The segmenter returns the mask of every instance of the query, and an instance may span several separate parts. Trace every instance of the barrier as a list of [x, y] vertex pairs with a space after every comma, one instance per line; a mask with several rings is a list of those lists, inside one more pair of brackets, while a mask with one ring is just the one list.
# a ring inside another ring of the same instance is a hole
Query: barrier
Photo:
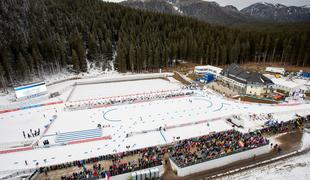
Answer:
[[155, 179], [160, 179], [160, 169], [158, 168], [154, 168], [150, 169], [146, 169], [134, 172], [131, 173], [131, 180], [143, 180], [152, 179], [157, 180]]
[[76, 87], [76, 83], [75, 82], [72, 86], [72, 89], [69, 94], [66, 100], [66, 102], [69, 101], [69, 100], [71, 97]]
[[34, 148], [30, 146], [28, 147], [18, 148], [6, 150], [2, 150], [1, 149], [0, 154], [4, 154], [16, 152], [25, 151], [31, 150]]
[[77, 82], [76, 81], [76, 85], [82, 85], [91, 84], [104, 83], [117, 82], [128, 81], [141, 80], [152, 79], [169, 77], [173, 76], [173, 73], [153, 73], [149, 74], [141, 74], [129, 75], [118, 77], [100, 78], [94, 79], [88, 80], [90, 79], [83, 79]]
[[31, 145], [34, 140], [29, 140], [25, 141], [16, 141], [4, 143], [0, 143], [0, 149], [8, 149], [12, 147], [23, 147]]
[[[110, 96], [109, 99], [104, 98], [100, 99], [101, 98], [95, 99], [90, 99], [87, 101], [83, 100], [84, 104], [73, 104], [76, 102], [69, 102], [65, 104], [66, 108], [66, 109], [73, 110], [79, 110], [96, 108], [107, 107], [126, 104], [134, 104], [138, 103], [149, 102], [154, 100], [165, 99], [165, 100], [170, 99], [174, 99], [189, 96], [193, 94], [195, 92], [191, 91], [183, 92], [183, 94], [169, 94], [170, 93], [176, 93], [181, 90], [169, 90], [165, 91], [147, 93], [143, 93], [131, 95], [121, 96], [116, 96], [117, 99], [112, 99]], [[145, 100], [147, 94], [153, 95], [148, 98], [150, 99]], [[126, 96], [130, 96], [129, 98], [125, 99]], [[154, 96], [158, 95], [158, 97], [153, 98], [155, 97]], [[164, 93], [168, 92], [168, 95]], [[101, 101], [107, 101], [105, 102], [99, 102]], [[132, 96], [137, 96], [135, 97], [130, 97]], [[112, 103], [111, 101], [116, 101]], [[75, 103], [79, 103], [81, 102], [77, 102]], [[91, 102], [94, 101], [96, 102]]]
[[22, 176], [30, 176], [25, 179], [28, 180], [34, 179], [34, 178], [37, 174], [38, 172], [36, 168], [31, 168], [33, 169], [29, 169], [17, 171], [13, 171], [4, 176], [0, 176], [0, 180], [9, 179], [24, 179], [22, 178], [20, 177]]
[[22, 107], [18, 108], [12, 109], [1, 110], [0, 113], [1, 114], [12, 112], [20, 111], [21, 110], [25, 110], [29, 109], [34, 108], [45, 106], [55, 105], [57, 104], [61, 104], [64, 102], [62, 101], [57, 101], [55, 102], [51, 102], [42, 104], [38, 104], [27, 106]]
[[[156, 175], [159, 175], [164, 173], [164, 169], [163, 165], [159, 165], [161, 166], [156, 166], [154, 167], [141, 170], [131, 172], [118, 175], [110, 177], [109, 178], [109, 179], [114, 180], [123, 180], [131, 178], [129, 179], [132, 180], [140, 180], [145, 179], [145, 175], [143, 179], [142, 175], [143, 177], [143, 172], [149, 171], [154, 172], [152, 173], [155, 174], [154, 170], [156, 169]], [[154, 175], [152, 177], [154, 179], [156, 179], [156, 177], [154, 177]]]
[[188, 126], [199, 124], [200, 124], [204, 123], [218, 120], [223, 119], [225, 119], [227, 117], [231, 117], [231, 115], [227, 116], [225, 116], [216, 118], [203, 120], [192, 122], [186, 123], [175, 125], [173, 125], [165, 127], [166, 130], [176, 128]]
[[160, 130], [160, 133], [165, 142], [166, 144], [167, 142], [167, 141], [164, 135], [163, 134], [162, 130]]
[[46, 84], [46, 86], [50, 86], [56, 84], [57, 84], [68, 81], [82, 79], [81, 77], [76, 76], [74, 77], [69, 78], [56, 81], [49, 83]]
[[180, 89], [176, 89], [174, 90], [165, 90], [153, 92], [141, 93], [130, 94], [121, 96], [117, 96], [101, 97], [87, 99], [83, 99], [74, 101], [68, 101], [68, 103], [82, 102], [86, 102], [99, 100], [103, 100], [107, 99], [106, 100], [118, 98], [124, 98], [134, 96], [150, 95], [158, 93], [172, 92], [170, 93], [180, 91]]

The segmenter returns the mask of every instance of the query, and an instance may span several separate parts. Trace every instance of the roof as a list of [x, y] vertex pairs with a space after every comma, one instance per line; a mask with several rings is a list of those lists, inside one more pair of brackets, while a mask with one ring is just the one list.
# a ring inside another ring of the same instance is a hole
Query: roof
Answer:
[[260, 73], [256, 72], [249, 71], [244, 69], [237, 65], [237, 64], [234, 63], [232, 64], [223, 70], [221, 74], [232, 79], [233, 79], [238, 82], [245, 84], [252, 84], [269, 85], [274, 83], [268, 78]]
[[223, 69], [215, 66], [207, 65], [205, 66], [195, 66], [195, 70], [202, 71], [209, 70], [213, 71], [217, 74], [219, 74], [222, 70]]
[[294, 90], [300, 89], [305, 90], [310, 90], [310, 82], [306, 80], [300, 79], [296, 79], [280, 78], [274, 78], [271, 80], [275, 83], [274, 84], [278, 85]]
[[265, 71], [267, 72], [271, 72], [284, 74], [285, 73], [285, 69], [284, 68], [276, 67], [266, 67]]

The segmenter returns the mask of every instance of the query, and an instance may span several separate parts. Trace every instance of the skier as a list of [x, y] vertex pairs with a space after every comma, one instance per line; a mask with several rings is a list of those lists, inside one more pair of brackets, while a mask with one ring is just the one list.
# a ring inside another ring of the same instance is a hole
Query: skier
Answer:
[[24, 131], [23, 130], [23, 135], [26, 140], [26, 136]]

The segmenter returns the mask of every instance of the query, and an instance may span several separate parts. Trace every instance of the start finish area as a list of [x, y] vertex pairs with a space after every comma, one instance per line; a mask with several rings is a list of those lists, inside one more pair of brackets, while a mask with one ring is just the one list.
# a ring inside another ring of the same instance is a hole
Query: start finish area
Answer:
[[[230, 118], [234, 115], [239, 115], [243, 122], [244, 128], [238, 130], [247, 132], [254, 129], [260, 128], [266, 121], [261, 119], [253, 120], [248, 117], [252, 114], [272, 113], [275, 119], [281, 121], [286, 121], [294, 118], [296, 113], [302, 115], [310, 113], [309, 104], [284, 105], [277, 105], [249, 104], [228, 100], [214, 93], [207, 91], [195, 90], [194, 95], [190, 96], [170, 98], [122, 105], [114, 105], [107, 107], [72, 111], [68, 110], [64, 110], [64, 105], [58, 105], [45, 110], [44, 108], [21, 111], [17, 114], [9, 113], [2, 117], [0, 124], [2, 128], [1, 121], [6, 123], [7, 128], [16, 126], [14, 132], [7, 131], [15, 141], [24, 139], [21, 130], [19, 133], [18, 127], [27, 130], [41, 122], [40, 127], [51, 121], [47, 129], [41, 129], [42, 135], [38, 137], [38, 146], [30, 150], [10, 153], [4, 153], [0, 154], [0, 172], [3, 171], [38, 167], [51, 165], [103, 155], [110, 154], [152, 146], [168, 144], [181, 139], [185, 139], [234, 128], [226, 119]], [[33, 122], [28, 127], [27, 123], [18, 126], [18, 121], [23, 115]], [[43, 141], [49, 140], [50, 147], [43, 147]], [[11, 121], [6, 120], [9, 116]], [[18, 137], [13, 137], [16, 133]], [[28, 162], [25, 166], [25, 160]], [[99, 124], [101, 128], [97, 128]]]

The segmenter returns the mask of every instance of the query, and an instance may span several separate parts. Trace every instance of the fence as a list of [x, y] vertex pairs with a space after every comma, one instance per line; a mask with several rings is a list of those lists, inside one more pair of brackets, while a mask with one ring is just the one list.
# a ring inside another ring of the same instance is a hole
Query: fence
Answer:
[[[0, 151], [4, 149], [8, 149], [12, 147], [21, 147], [30, 146], [34, 140], [29, 140], [27, 141], [16, 141], [4, 143], [0, 143]], [[1, 151], [0, 153], [1, 155]]]
[[153, 73], [151, 74], [141, 74], [131, 75], [116, 77], [101, 78], [93, 79], [83, 79], [79, 81], [76, 82], [76, 85], [82, 85], [91, 84], [104, 83], [119, 82], [126, 81], [143, 80], [150, 79], [163, 78], [173, 76], [173, 74], [171, 73]]
[[19, 108], [10, 109], [0, 110], [0, 114], [2, 114], [12, 112], [23, 110], [34, 108], [45, 106], [54, 105], [63, 103], [63, 101], [54, 101], [56, 102], [52, 102], [41, 104], [36, 104], [28, 106], [19, 107]]
[[[23, 179], [19, 176], [29, 176], [29, 177], [25, 179], [33, 179], [33, 176], [34, 178], [37, 172], [38, 172], [36, 168], [32, 168], [34, 169], [29, 169], [20, 171], [16, 171], [11, 173], [8, 173], [8, 175], [1, 177], [0, 176], [0, 180], [11, 179]], [[18, 178], [19, 177], [21, 178]]]

